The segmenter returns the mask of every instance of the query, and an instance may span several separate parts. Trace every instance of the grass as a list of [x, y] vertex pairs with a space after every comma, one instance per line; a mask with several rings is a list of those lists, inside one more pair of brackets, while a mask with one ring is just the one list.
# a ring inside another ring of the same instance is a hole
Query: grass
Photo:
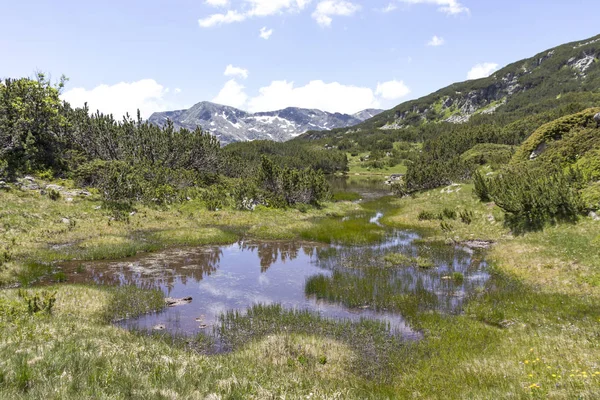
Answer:
[[[30, 315], [15, 289], [0, 290], [0, 398], [187, 398], [194, 399], [247, 398], [313, 398], [376, 399], [401, 398], [432, 399], [569, 398], [594, 399], [600, 397], [600, 348], [597, 341], [600, 328], [600, 224], [590, 218], [515, 237], [504, 227], [502, 213], [495, 205], [476, 202], [469, 184], [443, 191], [439, 189], [403, 199], [386, 198], [359, 206], [345, 201], [303, 213], [296, 210], [273, 210], [209, 212], [193, 202], [161, 210], [140, 207], [128, 222], [111, 221], [95, 199], [76, 199], [71, 204], [19, 192], [1, 193], [0, 234], [1, 273], [11, 283], [20, 275], [28, 283], [47, 272], [58, 257], [102, 254], [110, 248], [148, 252], [143, 243], [156, 243], [160, 246], [227, 241], [234, 237], [296, 238], [357, 244], [378, 240], [385, 229], [356, 217], [358, 212], [384, 211], [383, 223], [428, 234], [419, 244], [431, 249], [411, 256], [432, 257], [439, 242], [458, 243], [476, 239], [496, 242], [486, 255], [492, 275], [485, 287], [471, 293], [460, 314], [423, 306], [435, 299], [408, 295], [390, 283], [385, 274], [405, 271], [374, 267], [314, 277], [306, 283], [306, 293], [351, 305], [401, 311], [412, 327], [424, 334], [421, 341], [399, 344], [385, 337], [377, 324], [337, 324], [306, 313], [289, 311], [272, 306], [252, 309], [249, 315], [224, 314], [223, 332], [234, 351], [213, 357], [200, 354], [188, 345], [161, 334], [146, 335], [114, 327], [108, 321], [161, 308], [160, 293], [138, 289], [60, 285], [36, 290], [57, 291], [53, 312]], [[439, 220], [418, 219], [421, 211], [443, 216], [444, 210], [473, 212], [470, 225], [453, 219], [452, 230], [443, 230]], [[448, 285], [467, 284], [468, 275], [450, 274]], [[62, 223], [64, 217], [77, 221], [75, 225]], [[404, 261], [391, 255], [389, 262]]]
[[[362, 153], [356, 156], [352, 156], [351, 154], [347, 154], [348, 160], [349, 175], [380, 175], [401, 174], [405, 174], [407, 170], [406, 165], [402, 164], [398, 164], [392, 167], [386, 166], [380, 169], [366, 166], [366, 162], [361, 162], [359, 158], [368, 155], [368, 153]], [[388, 158], [386, 157], [382, 160], [385, 162]]]
[[281, 210], [259, 207], [253, 212], [232, 210], [210, 211], [198, 200], [161, 208], [155, 208], [137, 205], [133, 214], [122, 220], [114, 220], [112, 212], [103, 208], [102, 202], [95, 195], [88, 198], [77, 197], [71, 202], [61, 199], [54, 201], [36, 192], [13, 190], [0, 192], [0, 267], [0, 287], [16, 283], [29, 284], [45, 274], [51, 273], [54, 262], [65, 260], [84, 260], [117, 259], [132, 256], [142, 252], [150, 252], [173, 246], [189, 246], [232, 243], [242, 238], [268, 240], [299, 239], [305, 231], [315, 228], [321, 219], [334, 215], [342, 215], [360, 210], [360, 206], [346, 201], [326, 204], [323, 208], [310, 208], [304, 212], [294, 209]]

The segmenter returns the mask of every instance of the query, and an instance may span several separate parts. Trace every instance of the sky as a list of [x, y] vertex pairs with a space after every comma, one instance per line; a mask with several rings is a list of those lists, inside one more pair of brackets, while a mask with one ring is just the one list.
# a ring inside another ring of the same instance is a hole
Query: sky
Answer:
[[79, 0], [29, 1], [0, 0], [0, 78], [30, 77], [40, 70], [56, 80], [63, 74], [70, 79], [61, 96], [76, 107], [88, 103], [91, 109], [120, 116], [138, 110], [146, 119], [152, 112], [188, 108], [199, 101], [211, 101], [254, 112], [280, 109], [290, 106], [320, 109], [331, 112], [353, 113], [368, 108], [391, 108], [402, 102], [423, 96], [455, 82], [485, 77], [501, 67], [564, 43], [584, 39], [600, 33], [596, 0], [234, 0], [129, 0], [93, 2]]

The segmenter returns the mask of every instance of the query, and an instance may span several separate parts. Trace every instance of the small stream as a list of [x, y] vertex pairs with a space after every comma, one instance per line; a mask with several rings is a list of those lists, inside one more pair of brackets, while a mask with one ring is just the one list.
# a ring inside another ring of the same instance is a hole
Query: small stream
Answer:
[[[112, 285], [134, 285], [162, 290], [167, 297], [179, 298], [192, 297], [191, 303], [167, 308], [160, 312], [116, 323], [128, 329], [144, 330], [163, 329], [173, 334], [194, 335], [201, 333], [213, 335], [222, 314], [234, 310], [243, 313], [256, 304], [268, 305], [279, 304], [285, 309], [305, 310], [327, 319], [352, 321], [371, 320], [383, 322], [391, 334], [410, 340], [420, 338], [421, 334], [411, 328], [406, 315], [417, 311], [436, 310], [447, 313], [459, 313], [468, 295], [483, 287], [489, 277], [483, 251], [465, 247], [422, 241], [417, 233], [386, 228], [380, 222], [384, 212], [367, 212], [351, 217], [340, 218], [340, 223], [347, 218], [361, 218], [365, 224], [375, 224], [386, 232], [380, 243], [362, 246], [328, 245], [291, 241], [272, 242], [258, 241], [242, 241], [229, 245], [174, 249], [115, 261], [71, 262], [61, 265], [70, 282], [80, 283], [89, 282]], [[408, 262], [403, 265], [392, 265], [384, 258], [391, 253], [401, 254], [412, 260], [421, 259], [428, 260], [431, 265], [427, 268]], [[370, 186], [364, 193], [378, 192]], [[461, 279], [452, 279], [458, 274]]]

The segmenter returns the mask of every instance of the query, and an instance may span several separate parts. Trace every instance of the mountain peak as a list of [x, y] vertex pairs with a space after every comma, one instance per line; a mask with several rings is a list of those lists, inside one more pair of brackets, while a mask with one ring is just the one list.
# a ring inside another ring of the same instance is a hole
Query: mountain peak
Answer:
[[202, 101], [185, 110], [170, 111], [153, 113], [148, 120], [151, 123], [161, 126], [165, 124], [167, 120], [171, 120], [177, 129], [184, 128], [192, 130], [198, 127], [215, 135], [224, 144], [241, 141], [260, 140], [266, 140], [283, 141], [291, 139], [307, 131], [312, 130], [320, 131], [352, 126], [357, 124], [383, 111], [374, 109], [364, 110], [352, 115], [337, 113], [331, 113], [315, 109], [306, 109], [294, 107], [288, 107], [281, 110], [251, 113], [236, 108], [207, 101]]

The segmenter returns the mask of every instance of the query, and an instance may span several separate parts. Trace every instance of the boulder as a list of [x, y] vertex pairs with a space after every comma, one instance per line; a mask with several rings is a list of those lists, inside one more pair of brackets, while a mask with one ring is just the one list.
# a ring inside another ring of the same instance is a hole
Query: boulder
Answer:
[[598, 113], [594, 116], [594, 120], [596, 121], [598, 127], [600, 127], [600, 112]]

